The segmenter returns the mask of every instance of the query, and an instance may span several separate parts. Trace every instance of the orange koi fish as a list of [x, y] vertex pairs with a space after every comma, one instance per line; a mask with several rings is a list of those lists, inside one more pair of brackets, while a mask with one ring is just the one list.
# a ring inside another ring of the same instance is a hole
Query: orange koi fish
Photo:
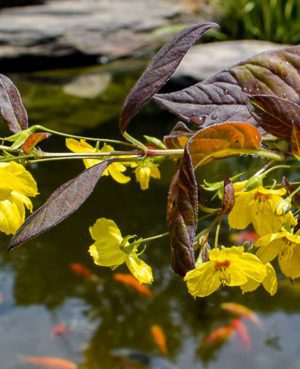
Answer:
[[75, 274], [82, 278], [87, 279], [91, 278], [93, 274], [87, 267], [79, 263], [70, 263], [70, 268], [74, 273]]
[[234, 233], [230, 235], [230, 240], [238, 244], [241, 244], [248, 241], [249, 242], [255, 243], [259, 237], [258, 236], [256, 232], [255, 232], [243, 231], [245, 232], [240, 232]]
[[241, 339], [243, 345], [246, 349], [248, 351], [252, 350], [251, 349], [251, 339], [247, 328], [244, 324], [241, 319], [236, 319], [231, 322], [231, 326], [233, 327], [235, 331]]
[[226, 342], [232, 335], [234, 332], [234, 326], [233, 328], [230, 324], [229, 326], [225, 325], [227, 326], [223, 326], [216, 329], [207, 336], [205, 337], [203, 341], [204, 345], [211, 346]]
[[157, 325], [152, 325], [151, 328], [151, 333], [154, 341], [162, 354], [166, 354], [168, 352], [165, 334], [164, 333], [161, 327]]
[[64, 359], [55, 357], [37, 356], [25, 356], [23, 360], [25, 363], [30, 364], [44, 368], [51, 369], [76, 369], [78, 365], [71, 361]]
[[69, 266], [73, 273], [82, 278], [93, 282], [97, 284], [102, 284], [103, 281], [96, 275], [90, 271], [87, 267], [82, 264], [78, 263], [71, 263]]
[[221, 303], [221, 308], [238, 317], [247, 319], [253, 322], [256, 326], [261, 326], [261, 323], [257, 315], [251, 310], [245, 306], [240, 304], [232, 303]]
[[133, 289], [140, 294], [146, 296], [151, 297], [155, 294], [154, 293], [151, 289], [146, 286], [139, 283], [139, 281], [130, 274], [114, 273], [113, 278], [117, 281]]
[[54, 325], [51, 330], [51, 335], [54, 336], [63, 336], [68, 333], [70, 332], [70, 327], [67, 325], [63, 323], [55, 325]]

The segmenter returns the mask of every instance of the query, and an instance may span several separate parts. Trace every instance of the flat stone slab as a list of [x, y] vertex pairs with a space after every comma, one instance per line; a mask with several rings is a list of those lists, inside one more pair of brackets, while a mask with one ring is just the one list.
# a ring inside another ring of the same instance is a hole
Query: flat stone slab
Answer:
[[238, 41], [226, 41], [203, 44], [196, 45], [192, 47], [184, 58], [173, 76], [174, 79], [178, 78], [187, 77], [197, 80], [202, 80], [220, 71], [236, 64], [259, 53], [285, 47], [288, 45], [281, 45], [265, 41], [247, 40], [240, 40]]
[[150, 32], [160, 27], [170, 25], [174, 19], [185, 11], [183, 2], [168, 0], [132, 0], [128, 1], [120, 0], [49, 0], [43, 5], [31, 6], [1, 9], [0, 14], [0, 68], [4, 66], [4, 61], [27, 57], [30, 61], [30, 57], [57, 58], [74, 55], [121, 57], [132, 54], [136, 50], [150, 43], [148, 38]]

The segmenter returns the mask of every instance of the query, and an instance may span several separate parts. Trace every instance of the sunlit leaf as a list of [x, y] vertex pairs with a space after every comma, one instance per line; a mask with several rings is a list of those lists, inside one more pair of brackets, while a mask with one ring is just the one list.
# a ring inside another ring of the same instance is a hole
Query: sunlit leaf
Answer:
[[183, 122], [178, 122], [173, 128], [169, 134], [165, 136], [164, 137], [164, 141], [166, 145], [169, 149], [173, 149], [184, 148], [189, 138], [195, 133], [189, 129]]
[[195, 267], [195, 262], [193, 246], [194, 238], [197, 227], [198, 219], [198, 191], [197, 184], [188, 148], [186, 148], [182, 162], [173, 179], [170, 188], [168, 200], [168, 205], [167, 220], [171, 243], [171, 264], [174, 271], [183, 277], [187, 272]]
[[174, 72], [184, 56], [193, 44], [208, 30], [213, 27], [218, 27], [215, 23], [208, 22], [189, 26], [180, 32], [167, 44], [157, 53], [140, 78], [129, 93], [124, 103], [120, 117], [119, 126], [122, 133], [127, 129], [129, 123], [146, 102], [150, 100], [153, 95], [163, 86]]
[[241, 122], [231, 122], [229, 123], [222, 123], [210, 126], [195, 133], [188, 143], [193, 165], [195, 167], [203, 166], [216, 159], [228, 157], [238, 154], [235, 150], [249, 149], [258, 150], [261, 142], [261, 136], [258, 130], [250, 124]]
[[28, 217], [24, 224], [20, 228], [12, 239], [7, 250], [11, 250], [16, 247], [45, 232], [58, 224], [75, 212], [87, 199], [90, 196], [104, 171], [112, 161], [106, 160], [84, 171], [79, 175], [73, 179], [67, 182], [58, 188], [41, 207]]
[[300, 126], [300, 106], [294, 102], [272, 95], [256, 95], [249, 97], [248, 108], [252, 115], [261, 127], [267, 132], [277, 137], [282, 138], [290, 139], [292, 131], [292, 126], [296, 124]]
[[1, 74], [0, 75], [0, 114], [10, 130], [15, 133], [21, 130], [24, 130], [28, 128], [28, 118], [27, 113], [22, 101], [19, 91], [9, 78]]
[[30, 153], [31, 150], [40, 142], [50, 137], [51, 135], [52, 134], [41, 132], [37, 133], [34, 133], [32, 134], [27, 138], [22, 146], [22, 150], [26, 153]]
[[181, 118], [192, 123], [198, 122], [199, 126], [207, 126], [216, 123], [230, 121], [246, 121], [250, 123], [256, 123], [249, 112], [247, 106], [247, 95], [255, 95], [260, 94], [275, 95], [282, 98], [286, 98], [295, 103], [299, 103], [300, 79], [300, 45], [269, 52], [265, 52], [257, 55], [235, 66], [206, 79], [204, 81], [177, 92], [162, 94], [157, 94], [154, 98], [157, 103], [171, 112], [178, 115]]

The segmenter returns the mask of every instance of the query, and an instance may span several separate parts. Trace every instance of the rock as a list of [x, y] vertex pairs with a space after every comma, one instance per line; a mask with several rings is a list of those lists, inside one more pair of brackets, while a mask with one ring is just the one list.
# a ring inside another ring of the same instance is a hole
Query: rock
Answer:
[[[183, 2], [168, 0], [132, 0], [128, 1], [120, 0], [49, 0], [42, 5], [3, 9], [0, 13], [0, 72], [30, 69], [41, 69], [79, 65], [95, 63], [100, 56], [119, 58], [132, 54], [137, 50], [148, 44], [147, 37], [150, 31], [172, 24], [174, 19], [185, 10]], [[62, 60], [61, 65], [57, 65], [57, 60]]]
[[105, 91], [108, 87], [111, 81], [111, 74], [107, 73], [97, 74], [83, 75], [76, 78], [70, 82], [64, 85], [63, 90], [64, 93], [74, 96], [89, 99], [93, 99]]
[[226, 41], [203, 44], [192, 47], [191, 49], [184, 58], [172, 78], [179, 80], [183, 78], [188, 77], [198, 81], [202, 80], [220, 71], [238, 63], [260, 52], [286, 47], [286, 45], [281, 45], [265, 41], [247, 40], [243, 40], [239, 41]]

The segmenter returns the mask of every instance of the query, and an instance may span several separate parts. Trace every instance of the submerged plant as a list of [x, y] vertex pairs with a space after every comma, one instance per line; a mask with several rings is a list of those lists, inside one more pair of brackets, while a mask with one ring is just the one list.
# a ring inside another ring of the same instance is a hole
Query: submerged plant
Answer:
[[[14, 234], [8, 249], [12, 250], [53, 227], [75, 212], [89, 197], [102, 176], [110, 175], [114, 180], [123, 185], [130, 181], [130, 173], [134, 174], [142, 190], [148, 190], [150, 178], [160, 179], [159, 163], [168, 158], [177, 163], [177, 169], [170, 186], [167, 209], [168, 232], [147, 238], [123, 237], [115, 222], [101, 216], [89, 230], [94, 241], [89, 251], [96, 264], [114, 269], [124, 263], [140, 283], [152, 283], [152, 269], [141, 258], [149, 242], [169, 235], [171, 246], [171, 266], [176, 273], [183, 277], [191, 294], [196, 297], [204, 297], [223, 287], [239, 287], [243, 293], [255, 290], [261, 285], [272, 295], [276, 293], [277, 285], [276, 273], [271, 263], [277, 256], [282, 273], [291, 279], [300, 277], [299, 182], [283, 178], [282, 183], [273, 182], [270, 186], [267, 177], [276, 170], [299, 168], [300, 146], [300, 63], [300, 45], [260, 54], [181, 91], [162, 94], [157, 93], [173, 73], [188, 50], [207, 30], [217, 26], [213, 23], [204, 23], [191, 26], [183, 30], [159, 51], [128, 95], [120, 115], [119, 128], [125, 140], [116, 140], [76, 136], [37, 125], [29, 127], [27, 114], [17, 89], [7, 77], [0, 75], [0, 105], [2, 117], [14, 135], [2, 138], [0, 170], [6, 170], [0, 178], [0, 230]], [[82, 159], [86, 169], [76, 177], [61, 185], [42, 206], [29, 216], [23, 224], [24, 205], [31, 209], [29, 197], [37, 194], [34, 180], [24, 167], [36, 163]], [[151, 99], [181, 119], [164, 139], [146, 136], [144, 143], [127, 133], [130, 122], [138, 112]], [[237, 173], [233, 178], [225, 178], [220, 172], [218, 181], [198, 183], [195, 172], [217, 160], [246, 155], [260, 161], [261, 167], [254, 175]], [[66, 146], [71, 152], [46, 152], [36, 146], [41, 140], [49, 138], [49, 134], [66, 137]], [[219, 244], [219, 235], [222, 228], [241, 230], [240, 238], [246, 238], [243, 246]], [[7, 231], [6, 222], [17, 213], [7, 203], [8, 197], [16, 195], [20, 204], [16, 206], [22, 217], [21, 221]], [[208, 227], [203, 227], [202, 219], [213, 218]], [[204, 201], [205, 194], [214, 194], [211, 202]], [[125, 148], [115, 150], [112, 146]]]

